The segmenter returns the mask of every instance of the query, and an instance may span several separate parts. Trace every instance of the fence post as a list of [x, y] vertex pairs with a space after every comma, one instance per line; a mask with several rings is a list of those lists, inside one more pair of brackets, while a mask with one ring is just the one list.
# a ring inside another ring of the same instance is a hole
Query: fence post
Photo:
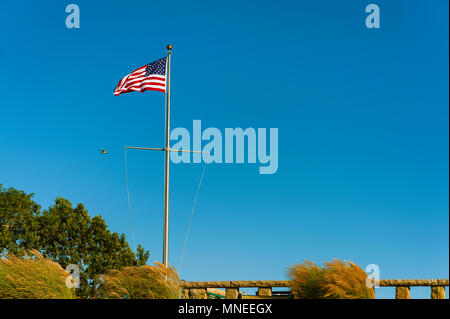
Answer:
[[189, 294], [190, 296], [189, 291], [189, 289], [184, 288], [183, 290], [182, 288], [182, 294], [181, 299], [189, 299]]
[[226, 288], [225, 295], [225, 299], [238, 299], [239, 293], [239, 288]]
[[272, 288], [258, 288], [257, 295], [258, 296], [272, 296]]
[[189, 289], [189, 299], [207, 299], [207, 292], [206, 288], [203, 288], [199, 289]]
[[402, 287], [397, 286], [396, 289], [396, 299], [410, 299], [410, 287]]
[[445, 287], [443, 286], [432, 286], [431, 289], [431, 299], [445, 299]]

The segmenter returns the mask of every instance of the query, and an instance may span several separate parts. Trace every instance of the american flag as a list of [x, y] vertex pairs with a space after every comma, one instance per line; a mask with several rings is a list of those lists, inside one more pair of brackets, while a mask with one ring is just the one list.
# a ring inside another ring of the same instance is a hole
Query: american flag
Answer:
[[117, 96], [124, 93], [135, 91], [143, 92], [147, 90], [153, 90], [163, 92], [165, 93], [166, 81], [166, 56], [156, 61], [144, 66], [137, 69], [120, 80], [116, 87], [113, 94]]

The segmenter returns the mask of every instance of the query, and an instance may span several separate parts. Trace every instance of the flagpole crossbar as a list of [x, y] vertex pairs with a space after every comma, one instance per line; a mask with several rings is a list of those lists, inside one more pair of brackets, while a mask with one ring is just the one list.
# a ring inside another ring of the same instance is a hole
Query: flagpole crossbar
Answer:
[[[182, 152], [195, 153], [199, 153], [206, 154], [210, 155], [210, 152], [201, 151], [189, 150], [172, 149], [168, 149], [168, 151], [173, 152]], [[130, 149], [145, 150], [164, 151], [166, 151], [166, 148], [155, 148], [137, 147], [131, 147], [125, 146], [126, 149]]]

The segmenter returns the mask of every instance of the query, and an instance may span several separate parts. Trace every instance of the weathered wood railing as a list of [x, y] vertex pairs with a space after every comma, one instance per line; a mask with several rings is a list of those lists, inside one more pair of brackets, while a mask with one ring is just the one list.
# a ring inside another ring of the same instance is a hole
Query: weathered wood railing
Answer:
[[[182, 282], [182, 299], [207, 299], [207, 288], [220, 288], [225, 289], [225, 299], [237, 299], [240, 297], [239, 288], [258, 288], [256, 296], [240, 296], [244, 298], [285, 298], [272, 295], [272, 288], [276, 287], [283, 288], [290, 288], [290, 281], [199, 281], [197, 282]], [[386, 279], [380, 281], [380, 287], [396, 287], [396, 299], [410, 299], [410, 287], [431, 287], [431, 299], [445, 299], [445, 287], [449, 285], [449, 279], [415, 280], [394, 280]]]

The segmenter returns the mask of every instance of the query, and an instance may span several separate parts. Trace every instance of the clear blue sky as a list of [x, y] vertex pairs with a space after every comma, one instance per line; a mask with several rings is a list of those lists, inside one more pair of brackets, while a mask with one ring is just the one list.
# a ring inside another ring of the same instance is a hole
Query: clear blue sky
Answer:
[[[162, 147], [164, 142], [164, 94], [159, 92], [133, 93], [115, 97], [112, 92], [119, 79], [134, 69], [164, 56], [166, 43], [173, 43], [172, 102], [172, 127], [191, 127], [193, 119], [201, 119], [204, 127], [277, 127], [279, 131], [279, 169], [275, 175], [259, 175], [256, 164], [214, 164], [207, 167], [194, 218], [181, 276], [187, 280], [285, 279], [285, 268], [306, 258], [320, 263], [335, 257], [351, 260], [363, 267], [372, 263], [380, 265], [382, 278], [449, 278], [449, 214], [448, 1], [202, 1], [71, 1], [3, 1], [0, 15], [1, 57], [0, 100], [0, 183], [34, 193], [36, 201], [47, 208], [58, 195], [85, 204], [91, 215], [101, 214], [112, 230], [125, 233], [131, 242], [124, 169], [123, 145]], [[151, 250], [150, 262], [162, 260], [162, 237], [164, 161], [163, 153], [135, 151], [128, 154], [131, 195], [136, 241]], [[178, 267], [192, 203], [203, 164], [171, 165], [170, 263]], [[365, 6], [371, 2], [381, 6], [381, 29], [365, 28]], [[65, 7], [72, 2], [81, 6], [81, 29], [67, 29]], [[393, 290], [378, 289], [379, 296], [393, 297]], [[111, 153], [102, 157], [98, 151], [104, 147]], [[417, 296], [428, 296], [428, 291], [418, 290]]]

